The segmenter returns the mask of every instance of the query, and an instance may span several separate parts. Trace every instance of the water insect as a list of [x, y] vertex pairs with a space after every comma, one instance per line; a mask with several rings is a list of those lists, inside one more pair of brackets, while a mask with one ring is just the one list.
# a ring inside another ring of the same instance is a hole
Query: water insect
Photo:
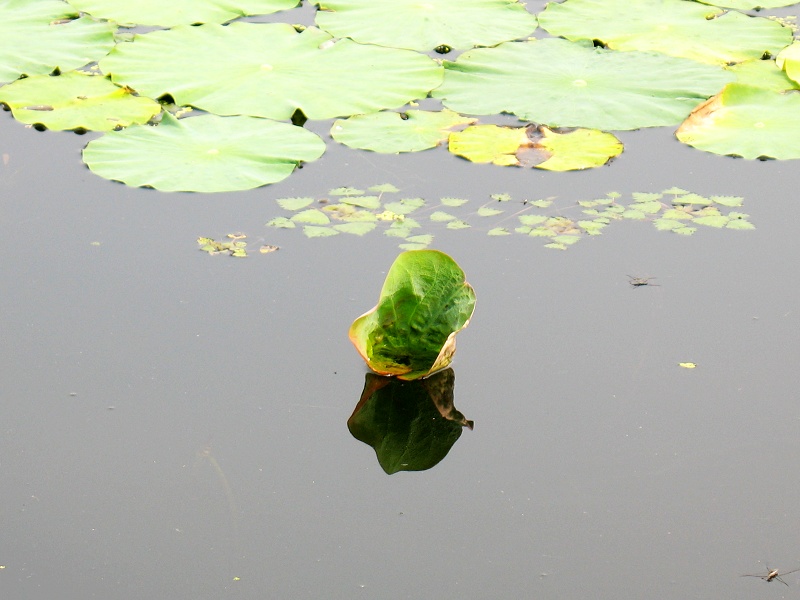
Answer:
[[628, 275], [630, 285], [635, 288], [642, 286], [659, 286], [659, 284], [651, 283], [651, 280], [656, 278], [654, 277], [636, 277]]
[[787, 583], [781, 578], [781, 575], [786, 575], [800, 571], [800, 568], [791, 571], [780, 573], [778, 569], [770, 569], [767, 566], [768, 570], [768, 574], [746, 574], [741, 577], [757, 577], [767, 582], [775, 580], [779, 581], [788, 587], [789, 587]]

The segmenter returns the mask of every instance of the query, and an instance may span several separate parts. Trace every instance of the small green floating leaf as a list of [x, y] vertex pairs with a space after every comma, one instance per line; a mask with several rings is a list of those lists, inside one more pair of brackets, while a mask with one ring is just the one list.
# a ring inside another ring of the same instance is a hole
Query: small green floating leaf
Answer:
[[506, 228], [501, 227], [497, 227], [488, 231], [488, 236], [500, 236], [511, 235], [511, 232]]
[[507, 202], [511, 200], [511, 195], [506, 193], [496, 193], [490, 195], [490, 198], [499, 202]]
[[327, 237], [333, 236], [338, 234], [340, 232], [330, 227], [317, 226], [311, 225], [305, 225], [303, 228], [303, 232], [306, 236], [310, 238]]
[[456, 230], [469, 228], [472, 226], [462, 220], [457, 219], [447, 222], [446, 228], [449, 229]]
[[696, 228], [683, 226], [683, 227], [676, 228], [672, 230], [675, 233], [681, 235], [690, 235], [694, 234], [697, 230]]
[[518, 217], [520, 222], [524, 225], [530, 226], [537, 225], [546, 221], [547, 221], [548, 217], [541, 215], [521, 215]]
[[422, 235], [417, 235], [406, 238], [408, 242], [426, 245], [428, 245], [433, 241], [434, 237], [432, 234], [424, 234]]
[[389, 182], [385, 184], [381, 184], [368, 187], [368, 191], [379, 193], [396, 193], [401, 190]]
[[555, 249], [562, 250], [566, 250], [567, 246], [565, 244], [559, 243], [549, 243], [544, 245], [545, 248]]
[[650, 215], [655, 214], [661, 211], [663, 207], [662, 203], [656, 200], [649, 201], [638, 201], [631, 204], [627, 207], [631, 210], [636, 210]]
[[710, 199], [714, 203], [729, 207], [738, 207], [742, 205], [744, 199], [742, 197], [724, 196], [711, 196]]
[[685, 228], [685, 224], [681, 221], [662, 218], [653, 221], [654, 226], [659, 230], [666, 231], [673, 231], [680, 228]]
[[397, 246], [405, 251], [412, 250], [421, 250], [426, 248], [428, 244], [419, 243], [415, 243], [405, 242], [407, 243], [402, 243]]
[[626, 219], [637, 220], [643, 220], [647, 218], [646, 214], [639, 210], [628, 209], [622, 213], [622, 217]]
[[307, 206], [314, 202], [314, 198], [308, 197], [299, 197], [297, 198], [282, 198], [276, 200], [279, 206], [285, 210], [292, 211], [298, 210]]
[[351, 187], [340, 187], [329, 190], [328, 194], [331, 196], [356, 196], [363, 195], [366, 191]]
[[443, 222], [455, 220], [457, 218], [453, 215], [442, 211], [435, 211], [430, 215], [429, 220], [436, 222]]
[[421, 198], [407, 198], [399, 201], [387, 203], [383, 206], [386, 210], [400, 215], [407, 215], [411, 213], [425, 205], [425, 200]]
[[721, 228], [726, 226], [730, 219], [726, 216], [718, 215], [713, 215], [709, 216], [705, 216], [697, 217], [692, 221], [697, 224], [708, 226], [716, 228]]
[[478, 216], [485, 217], [495, 216], [504, 212], [503, 210], [493, 208], [486, 206], [484, 206], [479, 208], [477, 212]]
[[292, 216], [290, 219], [296, 223], [304, 223], [316, 225], [324, 225], [330, 223], [330, 218], [325, 213], [318, 209], [307, 209]]
[[467, 199], [449, 197], [445, 197], [440, 199], [440, 203], [445, 206], [452, 207], [456, 207], [461, 206], [469, 202]]
[[546, 208], [552, 205], [553, 200], [543, 199], [538, 199], [540, 200], [536, 200], [528, 202], [530, 205], [541, 208]]
[[355, 235], [362, 236], [376, 228], [376, 224], [371, 222], [351, 222], [347, 223], [334, 225], [333, 228], [338, 231]]
[[380, 208], [380, 198], [377, 196], [347, 196], [342, 199], [343, 203], [368, 209], [374, 210]]
[[554, 171], [584, 170], [604, 165], [611, 159], [622, 153], [623, 149], [622, 143], [612, 134], [591, 129], [577, 129], [564, 133], [556, 132], [544, 126], [538, 128], [539, 137], [534, 139], [534, 148], [544, 151], [543, 161], [534, 163], [535, 168]]
[[373, 371], [385, 375], [395, 375], [402, 379], [411, 380], [423, 377], [448, 366], [455, 352], [455, 335], [467, 326], [474, 310], [475, 300], [474, 290], [465, 280], [464, 274], [452, 258], [441, 252], [433, 250], [415, 250], [401, 253], [388, 272], [376, 307], [355, 320], [350, 328], [349, 336], [359, 353]]
[[751, 222], [743, 219], [732, 219], [726, 224], [726, 228], [738, 230], [751, 230], [756, 228]]
[[265, 225], [278, 228], [287, 228], [285, 229], [295, 228], [296, 224], [290, 219], [286, 217], [275, 217]]

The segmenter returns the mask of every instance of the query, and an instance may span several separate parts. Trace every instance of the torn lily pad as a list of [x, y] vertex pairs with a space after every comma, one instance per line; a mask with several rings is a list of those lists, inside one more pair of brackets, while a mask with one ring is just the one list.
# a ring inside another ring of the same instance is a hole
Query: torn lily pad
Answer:
[[393, 375], [405, 380], [419, 379], [446, 367], [451, 363], [455, 350], [455, 335], [467, 326], [473, 313], [476, 299], [474, 290], [465, 280], [464, 273], [451, 257], [437, 250], [409, 250], [399, 255], [387, 274], [377, 306], [354, 321], [349, 330], [350, 340], [371, 369], [380, 375]]
[[537, 129], [529, 126], [517, 128], [488, 125], [470, 126], [463, 131], [451, 134], [449, 148], [451, 152], [474, 162], [484, 163], [489, 162], [504, 166], [526, 166], [555, 171], [581, 170], [604, 165], [612, 158], [620, 154], [623, 148], [621, 142], [612, 134], [590, 129], [578, 129], [561, 133], [542, 126]]

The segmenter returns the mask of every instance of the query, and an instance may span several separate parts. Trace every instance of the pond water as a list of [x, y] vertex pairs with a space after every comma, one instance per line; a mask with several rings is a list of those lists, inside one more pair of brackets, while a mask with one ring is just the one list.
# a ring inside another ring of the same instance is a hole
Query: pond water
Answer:
[[[800, 174], [796, 162], [746, 161], [704, 154], [676, 143], [667, 129], [624, 133], [625, 153], [607, 168], [567, 174], [474, 165], [437, 151], [394, 158], [336, 148], [278, 185], [230, 195], [166, 194], [110, 183], [91, 174], [80, 162], [80, 150], [91, 136], [26, 130], [7, 115], [0, 119], [0, 204], [4, 245], [0, 317], [3, 375], [0, 387], [1, 597], [13, 599], [86, 598], [587, 598], [750, 598], [757, 594], [792, 595], [800, 573], [783, 576], [789, 587], [739, 575], [799, 568], [800, 484], [794, 474], [800, 450], [800, 410], [797, 406], [800, 317], [797, 272]], [[376, 234], [315, 239], [264, 225], [280, 212], [274, 199], [299, 195], [324, 196], [331, 187], [388, 183], [410, 196], [470, 198], [469, 212], [500, 191], [520, 199], [556, 196], [558, 207], [616, 192], [657, 192], [675, 186], [706, 195], [741, 195], [755, 231], [702, 229], [689, 238], [656, 231], [650, 223], [623, 222], [562, 252], [524, 236], [488, 237], [485, 230], [437, 231], [433, 246], [455, 257], [478, 294], [477, 309], [455, 358], [455, 407], [474, 423], [434, 469], [384, 474], [372, 449], [351, 436], [346, 425], [364, 387], [366, 368], [346, 337], [351, 320], [375, 304], [385, 273], [398, 253], [397, 240]], [[235, 230], [282, 249], [238, 259], [198, 252], [197, 236], [220, 238]], [[627, 276], [654, 277], [652, 286], [632, 287]]]

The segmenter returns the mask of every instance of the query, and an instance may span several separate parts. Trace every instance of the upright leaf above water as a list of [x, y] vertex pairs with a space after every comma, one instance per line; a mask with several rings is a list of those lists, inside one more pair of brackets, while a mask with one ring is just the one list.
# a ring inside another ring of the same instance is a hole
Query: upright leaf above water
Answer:
[[349, 337], [371, 369], [382, 375], [397, 375], [400, 379], [411, 380], [425, 376], [448, 366], [455, 352], [455, 335], [467, 326], [472, 315], [476, 299], [473, 288], [466, 282], [464, 273], [452, 258], [442, 252], [433, 250], [411, 250], [400, 254], [387, 274], [377, 306], [354, 321], [350, 328]]

